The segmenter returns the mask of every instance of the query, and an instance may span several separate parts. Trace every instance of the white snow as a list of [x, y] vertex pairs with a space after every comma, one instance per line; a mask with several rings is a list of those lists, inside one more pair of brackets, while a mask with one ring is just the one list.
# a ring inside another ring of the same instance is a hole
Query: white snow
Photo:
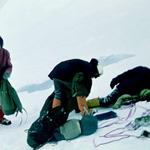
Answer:
[[[150, 32], [149, 28], [150, 24], [150, 8], [149, 10], [150, 1], [146, 0], [72, 0], [12, 0], [1, 0], [0, 5], [0, 34], [3, 38], [5, 43], [4, 47], [10, 51], [13, 65], [13, 71], [10, 80], [11, 84], [18, 90], [23, 87], [29, 87], [34, 84], [39, 85], [49, 80], [48, 75], [52, 68], [59, 62], [67, 59], [76, 58], [84, 59], [88, 61], [93, 57], [100, 59], [109, 56], [114, 56], [113, 59], [109, 57], [109, 63], [115, 62], [104, 67], [104, 73], [99, 79], [94, 79], [91, 93], [88, 98], [107, 95], [111, 90], [109, 86], [111, 79], [120, 73], [139, 65], [150, 67], [150, 62], [149, 58], [150, 54]], [[37, 117], [46, 99], [54, 89], [50, 86], [45, 88], [44, 86], [31, 92], [18, 92], [19, 96], [24, 107], [27, 111], [27, 113], [20, 114], [16, 117], [15, 115], [7, 116], [13, 123], [8, 127], [0, 125], [0, 150], [29, 150], [33, 149], [29, 147], [26, 142], [27, 135], [26, 131]], [[124, 121], [119, 124], [114, 124], [106, 128], [99, 128], [96, 133], [90, 136], [80, 137], [74, 140], [68, 141], [63, 141], [56, 143], [48, 144], [41, 148], [41, 150], [85, 150], [83, 149], [90, 150], [124, 150], [128, 149], [145, 150], [149, 150], [150, 139], [139, 139], [131, 137], [115, 142], [95, 147], [94, 142], [97, 146], [101, 142], [105, 142], [109, 139], [99, 137], [117, 128], [124, 126], [136, 117], [141, 116], [145, 110], [139, 106], [150, 108], [150, 103], [142, 102], [137, 104], [136, 109], [136, 113], [127, 120]], [[125, 108], [126, 109], [115, 110], [120, 118], [127, 117], [131, 109]], [[130, 134], [138, 136], [145, 129], [150, 131], [150, 127], [141, 128], [136, 131], [125, 132], [124, 134]], [[107, 121], [99, 122], [100, 125], [118, 122], [118, 120], [114, 119]], [[120, 56], [134, 56], [116, 62], [118, 54]], [[109, 111], [111, 109], [101, 109], [100, 107], [99, 112]], [[79, 116], [72, 113], [73, 116], [80, 117]]]

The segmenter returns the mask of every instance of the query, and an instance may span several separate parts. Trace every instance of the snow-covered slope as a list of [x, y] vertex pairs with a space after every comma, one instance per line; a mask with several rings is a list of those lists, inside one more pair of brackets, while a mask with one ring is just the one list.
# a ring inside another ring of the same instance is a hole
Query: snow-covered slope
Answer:
[[[93, 57], [100, 58], [103, 56], [115, 55], [116, 56], [126, 54], [135, 56], [104, 67], [104, 74], [99, 79], [93, 80], [93, 86], [89, 98], [107, 95], [111, 90], [109, 86], [110, 81], [113, 77], [122, 72], [132, 68], [138, 65], [145, 65], [149, 67], [150, 62], [149, 58], [150, 54], [149, 48], [150, 38], [150, 32], [149, 27], [150, 23], [149, 16], [150, 18], [149, 0], [112, 0], [54, 0], [21, 0], [5, 0], [5, 5], [1, 1], [0, 14], [0, 35], [4, 38], [5, 46], [10, 52], [12, 58], [13, 68], [14, 66], [10, 81], [15, 88], [18, 89], [26, 85], [36, 84], [39, 85], [48, 80], [48, 74], [53, 67], [59, 62], [66, 59], [79, 58], [89, 60]], [[22, 92], [18, 92], [23, 105], [28, 112], [21, 114], [17, 117], [13, 116], [9, 116], [13, 123], [9, 127], [0, 126], [0, 150], [28, 150], [32, 149], [26, 144], [26, 134], [25, 130], [29, 128], [32, 122], [36, 119], [43, 104], [48, 95], [53, 91], [53, 87], [48, 88], [43, 84], [40, 88], [45, 88], [45, 90], [38, 90], [32, 93]], [[144, 150], [149, 150], [149, 140], [142, 140], [134, 138], [127, 138], [123, 140], [102, 146], [95, 147], [92, 140], [96, 140], [97, 143], [102, 140], [98, 137], [117, 127], [125, 126], [123, 125], [126, 123], [104, 129], [100, 129], [94, 134], [87, 137], [83, 137], [70, 141], [64, 141], [60, 142], [56, 145], [52, 144], [45, 145], [41, 150], [57, 149], [72, 150], [82, 149], [91, 150], [100, 149], [107, 150], [109, 149], [116, 150], [135, 149], [140, 150], [144, 148]], [[130, 110], [118, 110], [120, 117], [125, 117]], [[139, 107], [138, 107], [135, 115], [130, 118], [131, 120], [138, 115], [141, 115], [143, 110]], [[145, 107], [149, 107], [149, 104], [145, 103], [139, 103]], [[136, 133], [139, 134], [141, 130]]]

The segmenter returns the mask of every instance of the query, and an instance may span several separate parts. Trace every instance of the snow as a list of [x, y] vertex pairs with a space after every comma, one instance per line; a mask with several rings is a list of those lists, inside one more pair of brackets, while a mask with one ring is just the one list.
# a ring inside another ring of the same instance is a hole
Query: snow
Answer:
[[[4, 47], [10, 51], [13, 65], [13, 71], [10, 80], [11, 83], [17, 90], [22, 103], [27, 112], [27, 113], [20, 114], [16, 117], [15, 115], [7, 116], [13, 123], [8, 127], [0, 125], [0, 150], [29, 150], [33, 149], [29, 147], [26, 142], [27, 135], [26, 131], [37, 117], [46, 99], [51, 93], [53, 90], [53, 86], [49, 83], [45, 85], [49, 80], [48, 75], [52, 68], [59, 62], [67, 59], [76, 58], [84, 59], [89, 61], [93, 56], [101, 60], [104, 58], [108, 58], [109, 65], [105, 62], [104, 73], [99, 79], [93, 79], [93, 85], [89, 99], [94, 97], [107, 95], [111, 90], [109, 86], [111, 79], [120, 73], [139, 65], [147, 66], [149, 67], [150, 62], [149, 58], [150, 54], [150, 32], [149, 27], [150, 23], [149, 16], [150, 18], [149, 0], [100, 0], [44, 0], [12, 0], [1, 0], [0, 5], [0, 34], [3, 38], [5, 43]], [[80, 150], [84, 149], [89, 150], [109, 150], [107, 149], [116, 150], [134, 149], [139, 150], [149, 150], [150, 139], [139, 139], [131, 137], [118, 141], [95, 147], [94, 142], [97, 146], [101, 142], [105, 142], [109, 139], [99, 137], [113, 130], [124, 126], [135, 118], [142, 115], [145, 110], [139, 106], [149, 108], [150, 104], [146, 102], [141, 102], [136, 105], [136, 112], [127, 120], [125, 120], [119, 124], [114, 124], [106, 128], [99, 128], [95, 134], [88, 136], [83, 136], [70, 141], [62, 141], [57, 143], [48, 144], [41, 148], [41, 150], [62, 150], [60, 149], [69, 150]], [[123, 108], [116, 111], [120, 118], [127, 117], [131, 109], [132, 108]], [[149, 127], [139, 128], [137, 131], [124, 132], [126, 134], [130, 134], [138, 136], [145, 129], [150, 131]], [[119, 122], [119, 120], [114, 119], [107, 121], [99, 122], [100, 126], [104, 124]], [[111, 110], [98, 108], [99, 113]], [[76, 113], [76, 115], [72, 112], [73, 117], [79, 117]], [[25, 86], [25, 90], [19, 91]], [[125, 60], [125, 56], [133, 56], [126, 58]], [[113, 55], [113, 59], [109, 57]], [[31, 87], [32, 90], [28, 91]]]

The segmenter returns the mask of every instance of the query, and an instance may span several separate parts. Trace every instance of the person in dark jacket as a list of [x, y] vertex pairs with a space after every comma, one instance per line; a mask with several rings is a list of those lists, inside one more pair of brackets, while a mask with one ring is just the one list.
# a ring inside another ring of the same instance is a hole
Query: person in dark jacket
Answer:
[[[10, 75], [12, 71], [12, 66], [10, 58], [10, 54], [9, 54], [8, 50], [4, 49], [3, 46], [3, 40], [1, 36], [0, 37], [0, 83], [1, 85], [1, 81], [4, 79], [7, 79]], [[4, 114], [1, 107], [1, 97], [0, 100], [0, 124], [6, 125], [10, 125], [11, 123], [11, 121], [5, 118], [4, 119]]]
[[[48, 76], [53, 80], [54, 84], [54, 88], [55, 88], [54, 92], [54, 96], [52, 104], [52, 108], [62, 105], [66, 111], [70, 112], [71, 111], [75, 108], [75, 109], [83, 114], [85, 113], [85, 109], [88, 110], [88, 107], [86, 103], [86, 98], [89, 94], [91, 89], [92, 83], [92, 78], [96, 78], [100, 76], [102, 73], [102, 68], [100, 64], [98, 66], [98, 60], [94, 58], [92, 58], [89, 62], [79, 59], [74, 59], [68, 60], [61, 62], [57, 65], [54, 68], [50, 73]], [[101, 71], [100, 69], [101, 67]]]
[[[105, 97], [99, 98], [99, 97], [87, 100], [87, 105], [88, 103], [89, 108], [98, 107], [107, 107], [111, 106], [114, 108], [119, 108], [123, 103], [126, 104], [131, 102], [136, 103], [137, 101], [141, 101], [145, 100], [149, 101], [150, 99], [150, 70], [148, 67], [142, 66], [138, 66], [134, 68], [124, 72], [112, 79], [110, 83], [110, 87], [114, 90], [112, 92]], [[112, 106], [113, 105], [115, 106]]]
[[142, 66], [138, 66], [136, 67], [125, 72], [124, 72], [116, 77], [112, 79], [111, 83], [110, 81], [110, 86], [113, 90], [114, 89], [109, 95], [105, 97], [100, 99], [100, 105], [103, 106], [108, 106], [114, 104], [121, 95], [126, 94], [133, 95], [137, 95], [144, 89], [150, 89], [150, 69], [148, 67]]

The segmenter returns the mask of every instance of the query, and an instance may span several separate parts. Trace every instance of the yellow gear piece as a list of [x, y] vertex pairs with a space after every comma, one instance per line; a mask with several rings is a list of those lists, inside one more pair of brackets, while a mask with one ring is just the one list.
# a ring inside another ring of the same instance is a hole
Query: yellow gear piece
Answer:
[[87, 104], [88, 108], [100, 107], [100, 98], [98, 97], [96, 98], [95, 98], [87, 100]]

